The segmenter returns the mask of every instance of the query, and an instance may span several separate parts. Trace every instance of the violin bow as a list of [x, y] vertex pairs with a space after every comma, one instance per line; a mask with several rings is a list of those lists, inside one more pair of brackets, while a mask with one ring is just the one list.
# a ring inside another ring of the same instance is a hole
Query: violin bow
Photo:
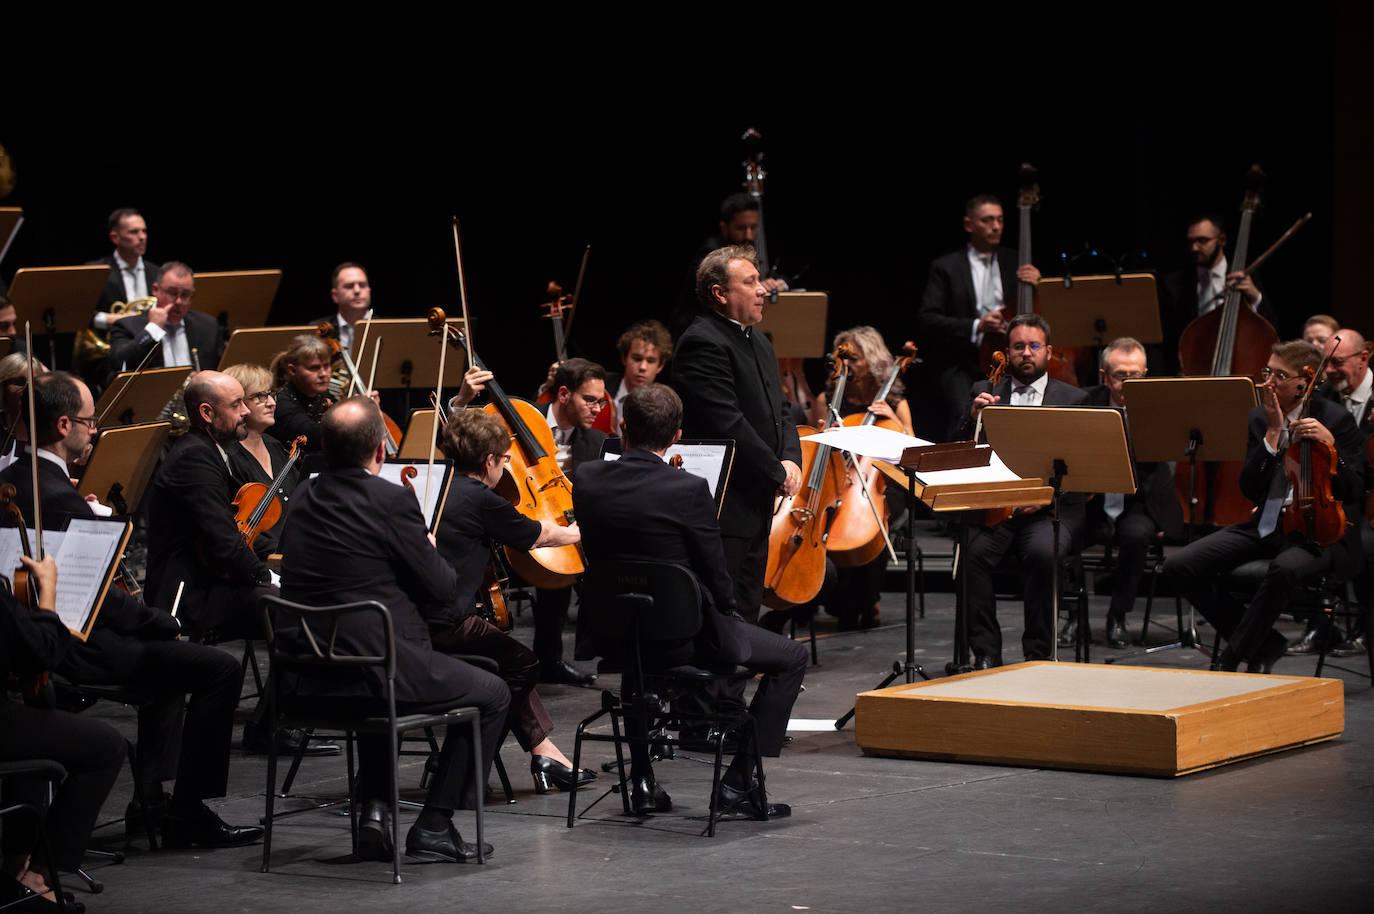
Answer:
[[[367, 340], [374, 311], [370, 307], [363, 317], [365, 324], [358, 349], [360, 356], [365, 354]], [[350, 372], [349, 396], [356, 393], [359, 385], [359, 381], [356, 370]], [[374, 353], [374, 367], [376, 358]]]
[[33, 498], [33, 517], [35, 529], [35, 545], [34, 560], [42, 561], [44, 556], [42, 514], [39, 484], [39, 461], [36, 426], [36, 401], [34, 387], [34, 362], [30, 324], [27, 320], [25, 328], [28, 380], [27, 384], [29, 448], [32, 474]]
[[558, 354], [560, 361], [566, 360], [568, 343], [571, 337], [572, 324], [578, 312], [578, 306], [590, 250], [590, 244], [586, 244], [582, 258], [570, 305], [568, 318], [564, 327], [563, 336], [563, 351]]

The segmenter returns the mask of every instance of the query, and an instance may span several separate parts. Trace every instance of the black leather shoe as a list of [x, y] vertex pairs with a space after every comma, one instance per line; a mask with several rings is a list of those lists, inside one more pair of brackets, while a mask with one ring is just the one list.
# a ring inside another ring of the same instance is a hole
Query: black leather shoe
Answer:
[[1125, 648], [1130, 646], [1130, 637], [1123, 617], [1109, 615], [1107, 619], [1106, 637], [1108, 646], [1114, 648]]
[[[280, 757], [294, 757], [301, 744], [308, 740], [305, 731], [297, 729], [283, 729], [276, 732], [277, 752]], [[244, 726], [242, 748], [246, 754], [257, 754], [264, 755], [268, 753], [267, 736], [263, 729], [250, 723]], [[304, 757], [327, 757], [338, 756], [341, 752], [339, 745], [309, 740]]]
[[[463, 862], [474, 859], [479, 855], [476, 844], [463, 841], [451, 821], [444, 830], [430, 830], [421, 828], [417, 822], [408, 832], [406, 842], [406, 855], [418, 859], [430, 862]], [[482, 850], [484, 857], [490, 857], [493, 853], [492, 845], [484, 843]]]
[[564, 661], [558, 661], [551, 664], [546, 664], [541, 662], [539, 678], [540, 682], [545, 683], [570, 685], [584, 687], [589, 687], [593, 685], [597, 678], [595, 673], [582, 673]]
[[378, 800], [369, 800], [364, 803], [358, 826], [357, 859], [392, 863], [394, 856], [392, 821], [388, 805]]
[[1058, 634], [1058, 645], [1061, 647], [1071, 647], [1075, 646], [1078, 633], [1078, 622], [1076, 618], [1070, 618], [1061, 628]]
[[986, 670], [1001, 665], [990, 655], [976, 655], [974, 658], [973, 668], [975, 671], [980, 670]]
[[1319, 653], [1322, 629], [1318, 626], [1309, 625], [1300, 639], [1286, 647], [1287, 654], [1294, 655], [1312, 654]]
[[722, 780], [717, 797], [717, 818], [737, 817], [763, 821], [785, 818], [791, 816], [791, 807], [786, 804], [766, 802], [761, 796], [761, 792], [757, 784], [746, 790], [738, 790]]
[[1246, 673], [1271, 674], [1276, 661], [1284, 655], [1287, 641], [1276, 631], [1271, 631], [1255, 655], [1251, 657], [1247, 663]]
[[631, 809], [634, 815], [642, 817], [655, 813], [665, 813], [672, 810], [672, 802], [669, 796], [657, 783], [653, 778], [643, 777], [632, 780]]
[[193, 813], [183, 814], [172, 811], [164, 817], [162, 829], [163, 846], [170, 849], [179, 849], [193, 846], [208, 847], [229, 847], [249, 845], [261, 840], [264, 830], [258, 826], [232, 826], [226, 823], [210, 809], [202, 804]]
[[596, 779], [596, 773], [589, 769], [582, 769], [578, 772], [548, 756], [532, 756], [530, 768], [535, 783], [536, 793], [542, 795], [555, 788], [560, 791], [567, 791], [585, 786]]
[[1335, 657], [1348, 657], [1367, 654], [1367, 637], [1364, 633], [1329, 649], [1328, 656]]

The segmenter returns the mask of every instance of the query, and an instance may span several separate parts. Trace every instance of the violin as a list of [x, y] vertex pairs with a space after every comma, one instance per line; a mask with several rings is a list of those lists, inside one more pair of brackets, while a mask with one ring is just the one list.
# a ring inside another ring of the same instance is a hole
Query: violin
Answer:
[[[1338, 457], [1334, 444], [1304, 438], [1286, 447], [1284, 458], [1284, 470], [1292, 490], [1292, 500], [1283, 508], [1283, 529], [1285, 534], [1300, 532], [1318, 546], [1331, 546], [1345, 535], [1346, 519], [1342, 502], [1333, 496], [1332, 481], [1338, 472]], [[1332, 337], [1328, 351], [1317, 369], [1306, 367], [1303, 372], [1307, 380], [1299, 405], [1301, 418], [1309, 418], [1312, 392], [1317, 388], [1314, 379], [1325, 371], [1331, 354], [1339, 344], [1340, 335]]]
[[236, 524], [248, 547], [252, 548], [255, 539], [259, 533], [275, 526], [281, 516], [282, 508], [279, 493], [296, 462], [306, 441], [306, 436], [298, 436], [292, 443], [288, 457], [281, 471], [270, 485], [254, 482], [247, 483], [240, 487], [233, 500]]
[[[513, 439], [508, 469], [518, 486], [516, 508], [524, 516], [561, 525], [574, 523], [571, 484], [559, 468], [556, 459], [557, 448], [552, 433], [542, 411], [527, 401], [509, 397], [495, 379], [486, 383], [490, 403], [481, 408], [502, 421]], [[542, 589], [557, 589], [569, 586], [586, 569], [580, 546], [543, 547], [525, 552], [505, 548], [506, 557], [513, 568], [529, 583]], [[432, 334], [443, 334], [448, 344], [456, 348], [468, 347], [471, 365], [486, 370], [486, 366], [472, 349], [467, 335], [448, 324], [443, 310], [436, 307], [429, 311], [429, 327]]]
[[[886, 489], [886, 477], [872, 465], [871, 458], [857, 457], [846, 468], [845, 482], [840, 494], [842, 503], [831, 527], [827, 550], [832, 561], [839, 567], [855, 567], [867, 564], [877, 558], [889, 544], [887, 535], [888, 507], [883, 494]], [[902, 355], [894, 360], [889, 374], [873, 401], [886, 400], [897, 380], [917, 356], [917, 348], [911, 340], [903, 344]], [[866, 411], [844, 417], [843, 424], [849, 427], [875, 425], [903, 433], [908, 431], [900, 423]]]
[[[991, 390], [996, 388], [1002, 381], [1006, 371], [1007, 361], [1005, 353], [1000, 351], [993, 354], [993, 362], [988, 378]], [[1015, 512], [1011, 507], [985, 509], [983, 513], [983, 526], [994, 526], [1011, 518]], [[976, 441], [980, 436], [981, 430], [974, 436]], [[981, 414], [977, 428], [981, 429]]]

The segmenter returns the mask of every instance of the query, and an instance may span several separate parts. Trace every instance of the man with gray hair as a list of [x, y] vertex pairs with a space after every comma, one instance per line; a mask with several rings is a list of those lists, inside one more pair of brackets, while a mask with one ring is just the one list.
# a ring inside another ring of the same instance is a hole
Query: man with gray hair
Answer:
[[145, 367], [201, 366], [216, 367], [225, 347], [224, 331], [215, 317], [190, 309], [195, 290], [194, 275], [190, 267], [184, 263], [173, 261], [162, 266], [151, 292], [157, 299], [157, 303], [142, 314], [125, 317], [115, 322], [110, 331], [110, 367], [112, 375], [122, 370], [134, 370], [155, 349]]

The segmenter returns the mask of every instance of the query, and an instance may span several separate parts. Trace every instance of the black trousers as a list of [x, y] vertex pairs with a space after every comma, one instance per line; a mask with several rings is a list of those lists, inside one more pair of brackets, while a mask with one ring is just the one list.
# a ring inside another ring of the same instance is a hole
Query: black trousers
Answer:
[[[1285, 537], [1280, 531], [1261, 538], [1252, 522], [1223, 528], [1183, 548], [1168, 559], [1163, 570], [1191, 602], [1228, 642], [1222, 661], [1223, 666], [1252, 658], [1260, 650], [1296, 586], [1326, 572], [1340, 571], [1346, 564], [1346, 548], [1343, 542], [1330, 547], [1316, 547], [1300, 534]], [[1256, 559], [1270, 560], [1264, 579], [1248, 605], [1242, 605], [1218, 586], [1218, 579], [1240, 565]]]
[[567, 618], [573, 592], [573, 586], [554, 590], [536, 588], [532, 608], [534, 623], [533, 650], [539, 662], [549, 667], [563, 661], [563, 643], [562, 634]]
[[732, 580], [737, 613], [749, 622], [756, 622], [760, 612], [764, 589], [770, 527], [766, 522], [751, 534], [744, 536], [722, 534], [722, 542], [727, 570]]
[[[123, 737], [107, 724], [67, 712], [34, 708], [0, 697], [0, 759], [8, 761], [37, 758], [54, 760], [65, 767], [69, 777], [57, 787], [46, 820], [47, 837], [53, 860], [37, 860], [40, 864], [70, 872], [78, 868], [97, 816], [118, 775], [127, 750]], [[34, 852], [34, 828], [18, 814], [5, 819], [4, 850], [8, 856]], [[46, 802], [47, 781], [15, 777], [7, 781], [3, 803], [28, 802], [42, 809]]]
[[515, 735], [523, 750], [529, 752], [552, 733], [553, 723], [536, 690], [540, 660], [535, 653], [518, 641], [476, 615], [469, 615], [453, 626], [441, 629], [431, 628], [431, 641], [435, 649], [451, 653], [469, 654], [489, 658], [499, 665], [498, 675], [506, 682], [511, 695], [506, 727]]
[[1159, 531], [1159, 527], [1150, 516], [1142, 500], [1128, 498], [1123, 512], [1115, 521], [1112, 541], [1118, 552], [1109, 615], [1120, 618], [1132, 610], [1144, 571], [1149, 545]]

